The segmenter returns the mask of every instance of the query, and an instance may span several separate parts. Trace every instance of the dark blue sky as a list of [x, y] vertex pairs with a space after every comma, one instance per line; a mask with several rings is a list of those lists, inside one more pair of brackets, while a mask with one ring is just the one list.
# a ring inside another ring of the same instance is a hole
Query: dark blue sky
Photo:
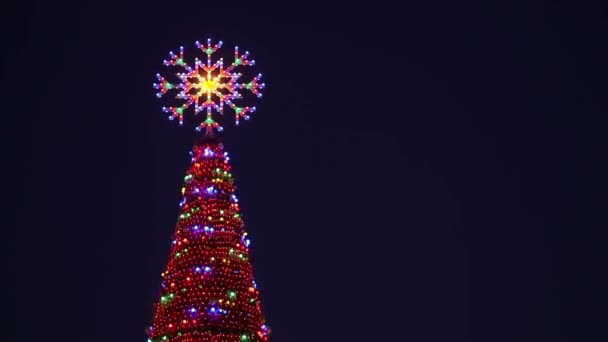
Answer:
[[598, 2], [575, 6], [576, 1], [535, 1], [494, 4], [466, 1], [421, 2], [391, 6], [375, 2], [341, 6], [303, 2], [268, 5], [194, 1], [147, 3], [30, 2], [3, 12], [2, 87], [8, 172], [5, 208], [9, 235], [3, 244], [11, 262], [3, 280], [17, 289], [3, 294], [16, 303], [15, 341], [144, 341], [178, 211], [179, 191], [195, 137], [192, 124], [180, 129], [165, 116], [151, 86], [167, 52], [210, 36], [251, 51], [268, 85], [252, 121], [224, 133], [225, 147], [230, 151], [246, 224], [253, 238], [253, 262], [274, 342], [325, 341], [605, 341], [605, 305], [600, 300], [602, 260], [600, 231], [606, 228], [606, 65], [607, 10]]

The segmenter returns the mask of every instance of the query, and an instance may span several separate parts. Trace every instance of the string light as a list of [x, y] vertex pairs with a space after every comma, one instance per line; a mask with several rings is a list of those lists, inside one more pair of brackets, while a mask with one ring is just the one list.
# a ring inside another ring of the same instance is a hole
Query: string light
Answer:
[[264, 321], [257, 286], [254, 280], [252, 266], [249, 260], [250, 236], [244, 231], [243, 223], [235, 193], [236, 189], [231, 173], [231, 167], [223, 150], [223, 146], [217, 139], [204, 139], [193, 147], [192, 162], [184, 180], [183, 193], [184, 197], [180, 203], [180, 213], [171, 247], [169, 262], [162, 276], [161, 296], [156, 306], [152, 326], [148, 329], [150, 342], [210, 342], [214, 341], [237, 342], [266, 342], [270, 332]]

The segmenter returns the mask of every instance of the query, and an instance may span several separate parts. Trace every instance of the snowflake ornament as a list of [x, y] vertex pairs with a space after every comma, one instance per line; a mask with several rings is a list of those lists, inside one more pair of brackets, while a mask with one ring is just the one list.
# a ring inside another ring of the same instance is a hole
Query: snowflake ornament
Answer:
[[249, 52], [240, 54], [237, 46], [234, 51], [234, 61], [224, 69], [223, 58], [212, 61], [212, 55], [222, 47], [222, 41], [215, 44], [209, 38], [206, 44], [197, 41], [195, 46], [205, 54], [208, 59], [204, 62], [195, 57], [193, 68], [184, 61], [184, 48], [180, 47], [179, 56], [170, 51], [170, 59], [163, 61], [164, 66], [176, 67], [181, 70], [175, 74], [175, 83], [170, 82], [159, 74], [156, 75], [158, 82], [153, 84], [154, 88], [158, 90], [157, 97], [159, 98], [168, 93], [174, 94], [174, 98], [180, 102], [179, 106], [171, 107], [163, 107], [163, 111], [169, 114], [169, 120], [178, 119], [179, 125], [183, 124], [184, 113], [189, 107], [193, 107], [195, 116], [203, 111], [207, 117], [197, 126], [196, 131], [205, 130], [206, 134], [213, 134], [214, 130], [220, 131], [224, 129], [213, 116], [218, 114], [223, 115], [227, 106], [235, 115], [235, 122], [238, 126], [240, 118], [248, 120], [256, 108], [242, 105], [246, 98], [240, 93], [246, 91], [258, 97], [262, 97], [261, 89], [265, 88], [265, 84], [260, 82], [262, 74], [257, 75], [247, 82], [239, 82], [243, 74], [236, 70], [255, 65], [255, 61], [249, 59]]

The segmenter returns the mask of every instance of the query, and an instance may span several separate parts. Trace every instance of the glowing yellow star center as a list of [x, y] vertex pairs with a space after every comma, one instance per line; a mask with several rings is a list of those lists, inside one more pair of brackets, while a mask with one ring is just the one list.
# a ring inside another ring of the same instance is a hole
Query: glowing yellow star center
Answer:
[[219, 86], [219, 84], [216, 79], [211, 77], [212, 76], [208, 76], [206, 77], [199, 77], [200, 86], [201, 92], [212, 92], [216, 90]]

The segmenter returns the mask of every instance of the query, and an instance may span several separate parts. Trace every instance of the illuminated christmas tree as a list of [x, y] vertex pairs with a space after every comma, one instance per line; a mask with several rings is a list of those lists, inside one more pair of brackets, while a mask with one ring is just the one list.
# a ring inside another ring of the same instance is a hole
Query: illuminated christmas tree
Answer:
[[167, 66], [177, 69], [174, 83], [157, 74], [159, 82], [153, 86], [159, 90], [158, 97], [171, 93], [179, 104], [164, 109], [172, 119], [177, 118], [181, 125], [187, 108], [193, 107], [194, 113], [205, 112], [206, 117], [196, 129], [206, 133], [195, 145], [191, 153], [191, 163], [184, 180], [180, 212], [173, 239], [168, 265], [162, 275], [160, 299], [156, 305], [152, 325], [148, 328], [149, 342], [201, 342], [205, 341], [226, 342], [268, 341], [269, 328], [265, 324], [260, 303], [259, 291], [255, 282], [249, 257], [250, 240], [247, 235], [241, 215], [228, 155], [219, 139], [213, 133], [222, 129], [214, 115], [225, 114], [224, 107], [234, 112], [237, 124], [240, 118], [248, 119], [255, 108], [238, 104], [247, 100], [240, 91], [248, 91], [251, 95], [259, 97], [264, 84], [259, 82], [261, 75], [254, 76], [251, 81], [243, 83], [237, 81], [244, 75], [236, 70], [253, 65], [254, 61], [248, 59], [248, 53], [240, 54], [235, 47], [234, 63], [224, 69], [222, 58], [213, 63], [211, 56], [221, 48], [221, 42], [213, 45], [209, 39], [206, 44], [195, 43], [207, 57], [206, 63], [194, 59], [194, 67], [190, 67], [184, 60], [182, 47], [178, 56], [170, 52], [171, 59], [163, 63]]

